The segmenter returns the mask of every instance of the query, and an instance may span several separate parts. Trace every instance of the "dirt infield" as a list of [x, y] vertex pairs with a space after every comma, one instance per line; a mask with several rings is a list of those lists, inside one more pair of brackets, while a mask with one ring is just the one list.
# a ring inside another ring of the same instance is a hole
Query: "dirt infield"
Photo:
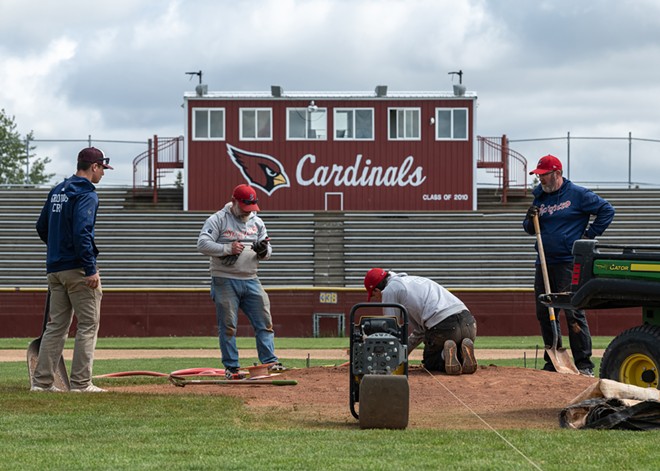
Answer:
[[[418, 366], [411, 366], [409, 373], [410, 397], [409, 428], [460, 429], [557, 429], [559, 411], [597, 379], [582, 376], [551, 373], [532, 369], [489, 366], [480, 367], [474, 375], [450, 376], [439, 373], [430, 373]], [[336, 366], [295, 369], [279, 374], [276, 379], [293, 379], [299, 381], [296, 386], [250, 385], [241, 384], [221, 385], [188, 385], [178, 388], [163, 378], [163, 384], [140, 386], [116, 386], [105, 384], [111, 391], [147, 394], [192, 394], [233, 396], [242, 399], [249, 410], [258, 415], [275, 412], [293, 427], [330, 427], [357, 426], [358, 422], [351, 415], [349, 405], [349, 366]]]
[[[430, 373], [419, 366], [411, 366], [409, 372], [410, 399], [409, 428], [464, 429], [486, 429], [490, 427], [501, 429], [556, 429], [558, 425], [558, 414], [570, 401], [598, 379], [583, 376], [552, 373], [533, 369], [535, 351], [476, 349], [480, 367], [474, 375], [451, 376], [436, 372]], [[244, 384], [175, 386], [162, 377], [157, 384], [137, 386], [122, 386], [122, 379], [105, 379], [103, 385], [111, 391], [147, 394], [183, 394], [226, 395], [240, 398], [253, 414], [278, 413], [294, 426], [306, 427], [357, 426], [358, 422], [351, 415], [349, 405], [349, 366], [329, 366], [288, 370], [275, 378], [298, 380], [297, 386], [248, 385]], [[96, 350], [95, 359], [163, 358], [191, 358], [190, 367], [221, 367], [217, 349], [184, 350], [101, 350]], [[346, 350], [277, 350], [281, 359], [326, 359], [338, 365], [349, 360]], [[493, 359], [520, 358], [525, 354], [530, 368], [498, 367], [488, 363]], [[0, 350], [0, 361], [25, 361], [25, 350]], [[193, 358], [215, 358], [219, 359], [216, 365], [194, 364]], [[256, 350], [240, 349], [241, 358], [256, 357]], [[414, 351], [410, 357], [411, 361], [421, 359], [421, 352]], [[72, 350], [65, 350], [64, 357], [70, 361]], [[599, 351], [594, 351], [595, 357], [603, 354]]]

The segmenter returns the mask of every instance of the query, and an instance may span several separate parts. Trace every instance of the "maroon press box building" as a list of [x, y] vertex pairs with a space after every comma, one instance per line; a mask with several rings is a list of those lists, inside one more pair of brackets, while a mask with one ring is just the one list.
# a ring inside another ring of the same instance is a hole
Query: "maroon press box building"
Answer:
[[388, 92], [387, 86], [377, 86], [374, 92], [285, 92], [280, 86], [272, 86], [270, 93], [208, 92], [199, 85], [198, 92], [185, 93], [185, 180], [184, 209], [213, 211], [226, 201], [233, 187], [244, 181], [256, 188], [264, 211], [438, 211], [476, 209], [476, 167], [475, 126], [476, 94], [464, 91], [464, 86], [455, 86], [456, 92]]

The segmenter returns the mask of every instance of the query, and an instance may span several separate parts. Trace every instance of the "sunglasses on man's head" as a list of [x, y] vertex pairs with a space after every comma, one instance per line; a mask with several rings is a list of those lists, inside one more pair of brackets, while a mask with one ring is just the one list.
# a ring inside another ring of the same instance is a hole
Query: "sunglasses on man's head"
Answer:
[[258, 199], [249, 200], [245, 199], [238, 199], [238, 201], [246, 205], [258, 204]]
[[94, 163], [109, 165], [110, 158], [102, 158], [98, 160]]

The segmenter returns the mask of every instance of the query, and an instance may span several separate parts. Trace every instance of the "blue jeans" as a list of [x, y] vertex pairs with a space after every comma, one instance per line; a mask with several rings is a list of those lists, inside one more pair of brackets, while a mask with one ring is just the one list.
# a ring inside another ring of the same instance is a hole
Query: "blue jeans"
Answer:
[[220, 347], [223, 365], [227, 368], [240, 368], [238, 350], [236, 344], [236, 337], [239, 308], [246, 314], [255, 333], [257, 352], [261, 364], [277, 362], [278, 360], [274, 352], [274, 334], [271, 315], [269, 298], [258, 278], [243, 280], [218, 277], [212, 277], [211, 290], [211, 296], [215, 303]]

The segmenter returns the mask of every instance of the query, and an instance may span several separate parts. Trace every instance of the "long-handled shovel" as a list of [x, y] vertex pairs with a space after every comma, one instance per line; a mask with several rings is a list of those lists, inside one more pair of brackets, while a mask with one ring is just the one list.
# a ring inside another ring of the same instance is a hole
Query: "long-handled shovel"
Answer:
[[[551, 347], [546, 346], [545, 350], [557, 372], [567, 374], [579, 374], [579, 372], [573, 363], [566, 349], [557, 347], [558, 342], [559, 330], [558, 322], [556, 320], [555, 312], [553, 307], [548, 307], [550, 323], [553, 331], [553, 343]], [[540, 228], [538, 214], [535, 214], [533, 220], [536, 236], [538, 250], [544, 282], [545, 294], [550, 294], [551, 290], [550, 285]]]
[[[29, 345], [27, 351], [27, 361], [30, 383], [33, 384], [33, 380], [39, 353], [41, 341], [49, 319], [50, 301], [50, 289], [47, 294], [42, 331], [40, 337], [32, 341]], [[62, 390], [66, 391], [70, 390], [70, 384], [63, 356], [61, 356], [54, 373], [54, 386]]]
[[295, 380], [287, 380], [251, 379], [231, 380], [226, 379], [222, 380], [202, 380], [188, 379], [187, 377], [174, 375], [170, 374], [168, 378], [170, 382], [176, 386], [183, 387], [187, 385], [229, 385], [236, 386], [241, 385], [246, 386], [263, 385], [286, 386], [294, 386], [299, 383]]

